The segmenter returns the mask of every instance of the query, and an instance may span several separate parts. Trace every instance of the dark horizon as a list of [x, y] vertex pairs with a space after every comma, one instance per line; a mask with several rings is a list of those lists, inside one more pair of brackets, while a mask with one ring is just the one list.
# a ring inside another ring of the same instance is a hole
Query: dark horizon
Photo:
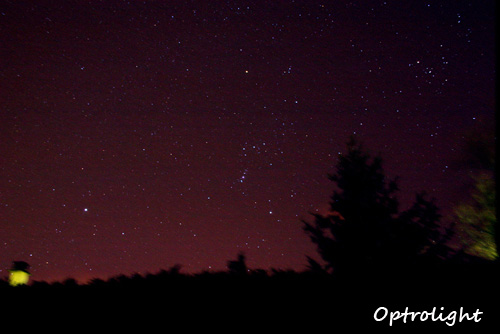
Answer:
[[434, 198], [446, 223], [456, 205], [469, 198], [474, 168], [464, 162], [464, 144], [468, 133], [486, 131], [494, 118], [495, 42], [494, 1], [442, 1], [428, 3], [375, 1], [343, 2], [298, 1], [287, 3], [264, 1], [211, 2], [207, 1], [176, 2], [72, 1], [0, 2], [0, 58], [4, 64], [0, 69], [0, 228], [0, 277], [5, 277], [12, 261], [28, 261], [33, 280], [52, 281], [72, 277], [78, 280], [158, 271], [179, 264], [185, 273], [226, 270], [226, 262], [241, 252], [246, 253], [248, 268], [301, 270], [307, 267], [306, 255], [319, 260], [315, 247], [303, 231], [301, 219], [310, 219], [309, 212], [326, 213], [334, 185], [327, 180], [350, 136], [354, 134], [373, 155], [380, 152], [387, 178], [399, 177], [400, 211], [407, 209], [421, 189]]

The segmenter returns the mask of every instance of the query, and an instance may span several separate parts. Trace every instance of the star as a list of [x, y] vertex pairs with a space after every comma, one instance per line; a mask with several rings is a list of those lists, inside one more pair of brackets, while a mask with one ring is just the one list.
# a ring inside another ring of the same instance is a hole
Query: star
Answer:
[[[153, 272], [177, 262], [193, 273], [211, 266], [213, 270], [224, 269], [248, 234], [266, 239], [266, 247], [253, 247], [246, 255], [256, 268], [304, 268], [304, 255], [315, 255], [315, 247], [307, 242], [300, 219], [326, 205], [333, 189], [328, 177], [351, 134], [355, 134], [370, 153], [380, 152], [385, 169], [404, 180], [400, 192], [402, 207], [413, 200], [415, 191], [434, 189], [441, 211], [451, 211], [469, 175], [454, 164], [462, 153], [460, 145], [467, 130], [494, 115], [495, 58], [493, 1], [467, 1], [467, 11], [454, 0], [442, 0], [435, 9], [417, 1], [409, 14], [403, 2], [355, 3], [320, 5], [315, 1], [292, 2], [269, 12], [272, 1], [257, 0], [250, 10], [219, 2], [207, 6], [204, 0], [192, 0], [192, 6], [164, 6], [159, 2], [80, 2], [76, 5], [62, 1], [40, 8], [13, 1], [1, 11], [2, 31], [0, 38], [8, 66], [0, 67], [1, 106], [0, 149], [2, 176], [0, 180], [0, 220], [12, 221], [0, 235], [0, 271], [20, 254], [25, 254], [35, 268], [36, 280], [54, 280], [89, 272], [82, 259], [91, 264], [96, 278], [136, 271]], [[127, 248], [128, 253], [137, 255], [119, 262], [106, 249]], [[297, 256], [281, 255], [284, 239]], [[38, 208], [43, 219], [34, 219], [32, 208]]]

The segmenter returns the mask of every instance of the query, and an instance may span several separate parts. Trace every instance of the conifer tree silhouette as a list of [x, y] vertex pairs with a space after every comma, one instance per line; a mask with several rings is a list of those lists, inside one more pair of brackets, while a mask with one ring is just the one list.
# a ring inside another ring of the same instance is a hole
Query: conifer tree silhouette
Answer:
[[331, 197], [329, 214], [324, 215], [313, 213], [314, 219], [313, 224], [303, 220], [305, 231], [316, 245], [320, 255], [326, 263], [326, 269], [339, 274], [356, 275], [365, 270], [388, 268], [411, 262], [441, 240], [437, 229], [440, 216], [434, 203], [425, 199], [425, 193], [417, 194], [416, 202], [410, 209], [400, 214], [398, 212], [399, 203], [395, 195], [398, 189], [397, 179], [389, 180], [385, 177], [380, 156], [372, 157], [363, 151], [362, 147], [352, 136], [347, 145], [347, 154], [339, 156], [335, 174], [329, 175], [329, 179], [336, 184], [336, 189]]

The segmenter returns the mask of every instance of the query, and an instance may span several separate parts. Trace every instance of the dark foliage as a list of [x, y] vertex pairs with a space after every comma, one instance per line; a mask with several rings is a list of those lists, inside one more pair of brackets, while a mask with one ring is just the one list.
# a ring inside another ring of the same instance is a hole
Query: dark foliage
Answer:
[[[10, 307], [4, 316], [14, 313], [20, 323], [33, 318], [27, 310], [34, 310], [38, 320], [37, 327], [44, 323], [53, 325], [58, 321], [78, 326], [89, 321], [99, 328], [112, 324], [112, 328], [129, 329], [131, 322], [143, 330], [148, 327], [169, 324], [170, 328], [185, 326], [198, 329], [217, 328], [232, 330], [242, 327], [253, 330], [288, 331], [301, 329], [314, 332], [324, 330], [325, 323], [330, 323], [333, 329], [345, 326], [351, 330], [380, 324], [372, 321], [374, 310], [381, 306], [403, 305], [415, 310], [425, 310], [432, 306], [446, 305], [447, 309], [458, 309], [463, 306], [478, 308], [491, 317], [500, 310], [490, 300], [498, 295], [499, 268], [491, 261], [472, 261], [466, 264], [449, 261], [439, 265], [422, 262], [411, 268], [402, 269], [391, 280], [383, 279], [377, 275], [361, 276], [356, 279], [331, 275], [320, 268], [312, 260], [310, 264], [311, 270], [300, 272], [288, 270], [249, 270], [243, 275], [229, 271], [205, 272], [197, 274], [182, 274], [178, 266], [152, 274], [126, 276], [122, 275], [105, 280], [95, 278], [86, 284], [77, 284], [73, 279], [67, 279], [60, 283], [33, 282], [26, 286], [11, 287], [0, 283], [2, 302]], [[488, 322], [469, 324], [476, 330], [487, 328]], [[443, 323], [429, 323], [437, 328], [445, 328]]]
[[230, 273], [236, 275], [243, 275], [247, 274], [248, 270], [247, 266], [246, 265], [246, 259], [244, 254], [239, 252], [237, 260], [233, 261], [228, 261], [228, 262], [227, 266]]
[[397, 180], [387, 180], [384, 174], [380, 157], [371, 158], [352, 137], [347, 146], [348, 151], [346, 155], [340, 155], [335, 174], [329, 175], [329, 179], [335, 183], [337, 187], [331, 198], [330, 211], [327, 215], [314, 214], [314, 223], [304, 222], [304, 229], [318, 248], [318, 252], [326, 263], [326, 269], [341, 275], [356, 276], [374, 271], [381, 272], [388, 272], [402, 265], [413, 265], [423, 256], [438, 258], [446, 253], [445, 238], [439, 231], [439, 216], [438, 209], [432, 200], [427, 200], [425, 193], [417, 194], [415, 204], [408, 210], [399, 214], [399, 203], [395, 195], [398, 189]]

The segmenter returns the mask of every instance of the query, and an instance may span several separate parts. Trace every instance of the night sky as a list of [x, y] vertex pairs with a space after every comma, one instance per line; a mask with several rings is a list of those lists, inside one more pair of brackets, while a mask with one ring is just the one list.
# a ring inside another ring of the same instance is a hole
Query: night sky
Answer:
[[13, 259], [30, 263], [33, 280], [86, 279], [124, 274], [155, 272], [181, 263], [183, 273], [225, 270], [227, 261], [244, 251], [249, 268], [304, 270], [307, 255], [320, 259], [304, 231], [300, 219], [310, 219], [308, 212], [326, 212], [334, 184], [327, 179], [351, 134], [355, 134], [374, 155], [380, 151], [388, 177], [399, 175], [401, 209], [406, 209], [419, 189], [429, 192], [445, 215], [458, 201], [466, 197], [471, 171], [461, 162], [465, 134], [493, 119], [495, 102], [494, 1], [130, 1], [0, 1], [0, 276], [5, 277]]

